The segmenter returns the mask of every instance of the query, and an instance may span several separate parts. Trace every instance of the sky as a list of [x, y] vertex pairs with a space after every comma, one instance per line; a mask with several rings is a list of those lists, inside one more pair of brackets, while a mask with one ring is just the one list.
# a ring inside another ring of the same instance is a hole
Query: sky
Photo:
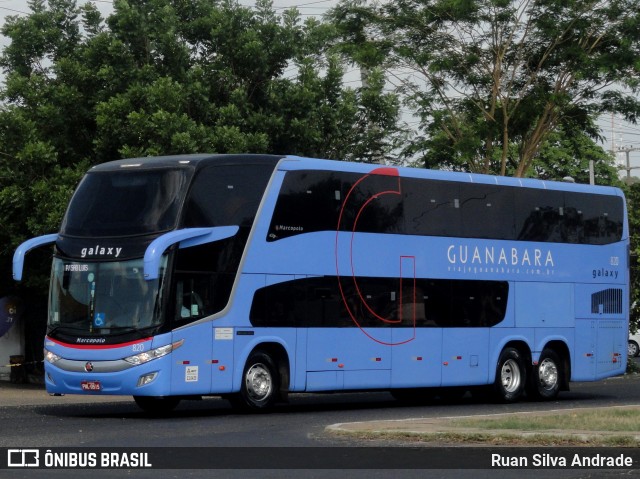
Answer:
[[[631, 176], [640, 176], [640, 124], [635, 125], [624, 121], [621, 117], [608, 115], [600, 118], [598, 123], [602, 130], [602, 135], [605, 139], [601, 146], [609, 151], [613, 149], [616, 153], [618, 164], [624, 166], [627, 156], [624, 150], [629, 150], [630, 167], [634, 168]], [[336, 4], [339, 0], [273, 0], [274, 10], [279, 11], [296, 6], [303, 18], [310, 16], [321, 16]], [[26, 0], [0, 0], [0, 25], [4, 25], [5, 17], [9, 15], [25, 15], [29, 10]], [[112, 11], [112, 0], [93, 0], [105, 17]], [[241, 5], [249, 6], [256, 5], [254, 0], [238, 0]], [[7, 44], [7, 38], [0, 36], [0, 49]], [[2, 78], [0, 74], [0, 82]]]

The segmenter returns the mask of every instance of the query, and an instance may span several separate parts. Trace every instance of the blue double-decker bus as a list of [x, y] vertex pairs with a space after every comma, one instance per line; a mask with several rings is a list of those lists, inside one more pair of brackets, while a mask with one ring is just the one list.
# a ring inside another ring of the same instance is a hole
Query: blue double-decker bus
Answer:
[[47, 391], [54, 394], [131, 395], [145, 411], [171, 410], [182, 400], [217, 394], [244, 408], [260, 410], [287, 399], [290, 393], [320, 391], [389, 390], [398, 398], [418, 399], [434, 393], [484, 386], [506, 403], [526, 397], [552, 399], [572, 381], [592, 381], [624, 373], [626, 366], [629, 302], [628, 277], [629, 234], [623, 193], [615, 188], [270, 155], [184, 155], [121, 160], [95, 166], [85, 175], [72, 198], [58, 233], [32, 239], [20, 245], [14, 256], [14, 278], [21, 280], [25, 254], [32, 248], [54, 244], [45, 350], [45, 379]]

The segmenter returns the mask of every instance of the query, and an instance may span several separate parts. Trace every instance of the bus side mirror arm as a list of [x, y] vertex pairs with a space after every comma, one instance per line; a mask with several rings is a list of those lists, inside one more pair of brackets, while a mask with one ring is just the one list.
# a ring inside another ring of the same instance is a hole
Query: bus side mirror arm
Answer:
[[13, 279], [16, 281], [21, 281], [23, 276], [24, 262], [25, 255], [32, 249], [54, 243], [55, 243], [59, 234], [55, 233], [29, 239], [18, 246], [14, 253], [13, 260]]
[[147, 247], [144, 257], [144, 276], [145, 280], [153, 280], [158, 278], [161, 258], [165, 251], [174, 244], [179, 243], [179, 248], [185, 248], [220, 240], [232, 237], [239, 231], [239, 226], [224, 226], [222, 227], [200, 228], [188, 228], [169, 232], [157, 238]]

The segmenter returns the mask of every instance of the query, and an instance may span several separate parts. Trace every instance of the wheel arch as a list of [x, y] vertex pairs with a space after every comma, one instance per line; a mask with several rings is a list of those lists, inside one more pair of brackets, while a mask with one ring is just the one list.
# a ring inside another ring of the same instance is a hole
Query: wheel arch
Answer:
[[238, 362], [234, 377], [234, 390], [239, 390], [242, 380], [242, 376], [244, 368], [251, 355], [259, 351], [263, 352], [269, 355], [274, 362], [278, 371], [280, 381], [280, 392], [279, 390], [280, 399], [286, 400], [289, 390], [291, 371], [290, 355], [285, 345], [279, 341], [273, 340], [267, 340], [253, 344], [245, 350], [242, 356], [242, 361]]
[[503, 351], [507, 348], [511, 347], [517, 349], [523, 357], [526, 365], [527, 365], [527, 374], [529, 373], [532, 362], [532, 354], [530, 346], [524, 338], [511, 338], [503, 343], [500, 347], [496, 348], [493, 352], [489, 369], [489, 380], [488, 384], [493, 384], [496, 378], [496, 366]]

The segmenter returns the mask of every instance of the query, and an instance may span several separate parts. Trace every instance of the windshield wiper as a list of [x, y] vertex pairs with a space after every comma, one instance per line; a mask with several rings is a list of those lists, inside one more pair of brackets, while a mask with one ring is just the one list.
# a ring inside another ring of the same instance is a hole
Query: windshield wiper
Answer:
[[71, 330], [75, 331], [88, 332], [87, 328], [75, 326], [64, 324], [60, 324], [55, 326], [50, 326], [47, 332], [47, 334], [51, 334], [56, 332], [62, 329], [63, 330]]

